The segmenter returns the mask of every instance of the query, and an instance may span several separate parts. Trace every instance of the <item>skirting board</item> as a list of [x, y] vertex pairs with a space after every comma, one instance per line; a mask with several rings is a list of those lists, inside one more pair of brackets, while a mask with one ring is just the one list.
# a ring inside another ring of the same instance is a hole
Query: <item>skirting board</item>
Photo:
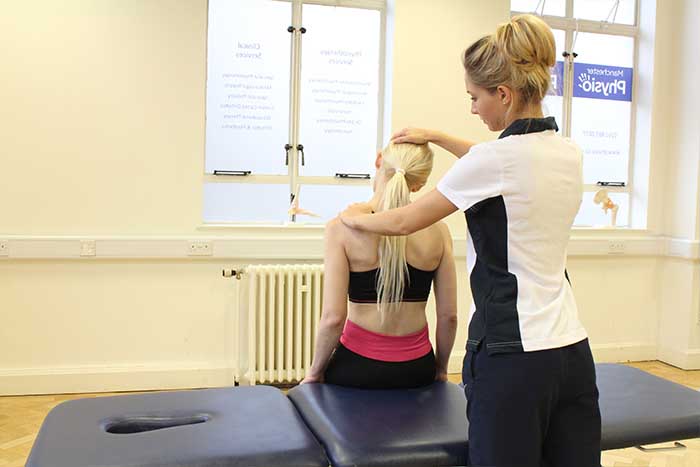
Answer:
[[693, 349], [684, 351], [661, 346], [658, 351], [658, 360], [684, 370], [700, 370], [700, 349]]
[[197, 366], [190, 365], [174, 366], [145, 365], [113, 367], [105, 366], [50, 368], [40, 368], [4, 370], [0, 369], [0, 396], [15, 395], [26, 395], [141, 391], [179, 389], [191, 389], [233, 386], [234, 370], [230, 368], [214, 367], [205, 365]]
[[[199, 366], [190, 364], [178, 366], [141, 365], [137, 366], [98, 366], [67, 368], [41, 368], [4, 370], [0, 369], [0, 396], [77, 393], [187, 389], [233, 386], [234, 370], [230, 368], [203, 365]], [[657, 360], [657, 348], [653, 345], [638, 343], [615, 344], [593, 345], [592, 350], [596, 362], [614, 362]], [[677, 367], [678, 356], [686, 355], [684, 362], [696, 365], [687, 368], [700, 368], [700, 350], [685, 354], [676, 351], [676, 358], [658, 358]], [[451, 353], [447, 371], [457, 374], [461, 373], [463, 359], [465, 354], [464, 350]]]

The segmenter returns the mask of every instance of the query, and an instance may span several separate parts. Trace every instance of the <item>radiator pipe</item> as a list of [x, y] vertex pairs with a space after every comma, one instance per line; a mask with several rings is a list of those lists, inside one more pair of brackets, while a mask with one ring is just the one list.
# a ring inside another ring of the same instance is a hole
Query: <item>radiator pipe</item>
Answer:
[[242, 275], [246, 272], [242, 269], [232, 269], [228, 270], [224, 269], [223, 271], [222, 269], [222, 276], [225, 277], [234, 277], [239, 280], [240, 280]]

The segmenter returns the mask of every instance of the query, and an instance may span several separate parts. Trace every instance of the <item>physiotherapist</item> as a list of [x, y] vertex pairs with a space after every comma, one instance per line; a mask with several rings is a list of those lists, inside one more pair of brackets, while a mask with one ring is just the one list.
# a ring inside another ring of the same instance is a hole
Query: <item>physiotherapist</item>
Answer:
[[374, 214], [362, 214], [352, 206], [341, 215], [342, 222], [353, 228], [388, 235], [407, 235], [422, 229], [459, 210], [465, 213], [467, 228], [467, 263], [473, 300], [463, 370], [467, 407], [470, 466], [499, 467], [600, 467], [601, 424], [594, 364], [585, 329], [578, 318], [577, 307], [565, 268], [570, 230], [582, 200], [582, 152], [574, 143], [558, 135], [554, 117], [543, 118], [542, 101], [550, 85], [550, 69], [555, 63], [555, 41], [551, 30], [539, 17], [520, 14], [468, 47], [463, 56], [466, 90], [471, 97], [471, 113], [478, 115], [491, 131], [501, 131], [498, 140], [477, 144], [432, 130], [407, 128], [394, 135], [393, 142], [435, 143], [459, 158], [433, 191], [404, 207]]

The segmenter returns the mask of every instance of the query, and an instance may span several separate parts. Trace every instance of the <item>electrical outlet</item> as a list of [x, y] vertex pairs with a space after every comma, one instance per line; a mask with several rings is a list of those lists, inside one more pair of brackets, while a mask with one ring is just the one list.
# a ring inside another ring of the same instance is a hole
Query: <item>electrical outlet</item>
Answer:
[[96, 240], [80, 240], [80, 257], [87, 257], [96, 256]]
[[190, 241], [188, 244], [188, 250], [187, 252], [188, 256], [211, 256], [213, 253], [213, 246], [211, 241], [197, 240], [199, 241]]
[[626, 246], [624, 241], [622, 240], [609, 240], [608, 243], [608, 254], [624, 254], [625, 252]]
[[0, 240], [0, 257], [5, 256], [9, 256], [9, 245], [8, 241], [4, 240]]

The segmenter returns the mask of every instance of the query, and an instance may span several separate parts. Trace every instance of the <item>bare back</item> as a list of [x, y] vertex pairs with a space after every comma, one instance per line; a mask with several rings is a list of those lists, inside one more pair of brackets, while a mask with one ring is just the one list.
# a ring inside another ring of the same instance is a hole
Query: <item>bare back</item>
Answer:
[[[347, 318], [367, 330], [388, 335], [403, 335], [415, 332], [424, 328], [427, 322], [425, 312], [426, 302], [401, 302], [398, 308], [385, 313], [384, 321], [375, 303], [366, 304], [349, 302]], [[439, 270], [446, 250], [451, 251], [445, 244], [450, 235], [445, 224], [437, 223], [407, 237], [406, 248], [406, 258], [408, 263], [415, 268], [428, 271]], [[350, 272], [370, 271], [379, 267], [378, 247], [381, 236], [344, 227], [341, 232], [344, 248]], [[439, 272], [436, 272], [435, 281], [439, 280]], [[450, 253], [449, 261], [453, 261]]]

